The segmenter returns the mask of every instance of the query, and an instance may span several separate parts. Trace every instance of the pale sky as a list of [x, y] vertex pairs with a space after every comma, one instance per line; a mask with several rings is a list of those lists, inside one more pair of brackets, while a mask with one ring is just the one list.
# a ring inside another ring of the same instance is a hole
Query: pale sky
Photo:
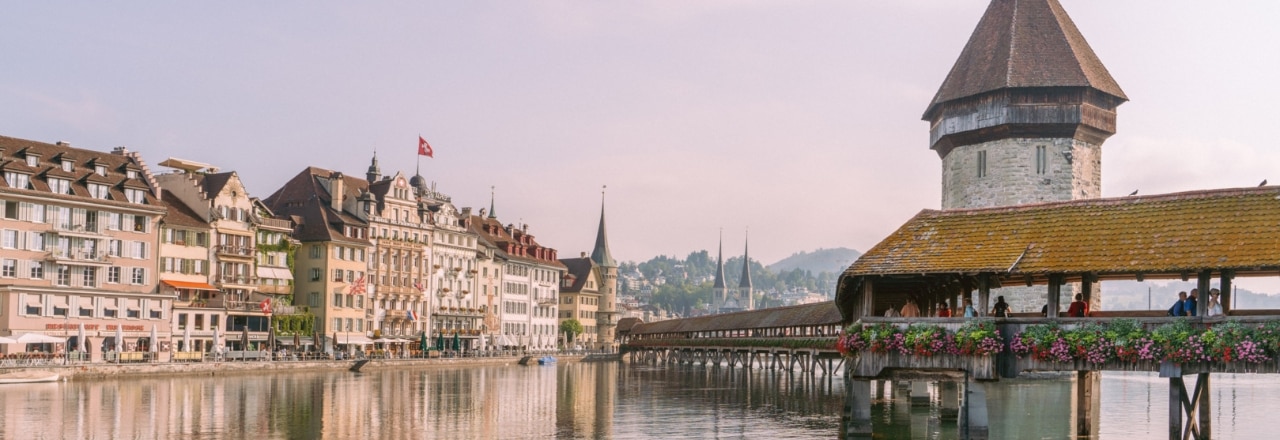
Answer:
[[[497, 212], [504, 223], [526, 222], [539, 241], [570, 257], [591, 249], [598, 218], [601, 186], [605, 184], [613, 256], [626, 261], [714, 248], [722, 226], [729, 255], [741, 253], [744, 231], [750, 227], [752, 257], [769, 264], [796, 251], [845, 246], [865, 251], [921, 209], [940, 206], [940, 160], [927, 144], [928, 125], [920, 117], [986, 8], [986, 0], [903, 1], [421, 2], [0, 2], [0, 134], [99, 150], [121, 145], [140, 152], [152, 166], [170, 156], [205, 162], [239, 172], [252, 195], [266, 197], [309, 164], [362, 176], [376, 148], [385, 174], [413, 173], [418, 134], [433, 144], [437, 157], [422, 160], [422, 173], [460, 206], [488, 206], [490, 186], [497, 186]], [[1280, 101], [1280, 1], [1062, 0], [1069, 14], [1132, 101], [1119, 107], [1119, 131], [1103, 147], [1103, 196], [1256, 185], [1265, 178], [1280, 184], [1280, 153], [1274, 103]]]

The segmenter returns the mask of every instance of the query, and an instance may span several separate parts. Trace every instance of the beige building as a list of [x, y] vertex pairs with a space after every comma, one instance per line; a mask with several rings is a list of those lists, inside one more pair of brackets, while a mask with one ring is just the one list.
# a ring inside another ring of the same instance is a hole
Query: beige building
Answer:
[[[110, 153], [75, 148], [65, 143], [51, 144], [0, 136], [0, 169], [4, 176], [0, 194], [0, 334], [13, 337], [34, 333], [69, 338], [70, 351], [80, 351], [79, 330], [83, 325], [88, 359], [101, 360], [105, 350], [144, 351], [155, 348], [165, 360], [170, 338], [170, 313], [173, 297], [157, 291], [157, 224], [167, 211], [157, 198], [154, 184], [141, 157], [121, 147]], [[61, 344], [0, 344], [0, 351], [66, 350]], [[116, 341], [117, 332], [123, 335], [123, 341]]]
[[481, 291], [490, 300], [489, 308], [498, 307], [493, 315], [498, 326], [495, 344], [524, 346], [534, 349], [553, 349], [558, 346], [559, 300], [559, 285], [566, 268], [557, 258], [557, 250], [539, 244], [526, 225], [504, 225], [495, 217], [492, 201], [490, 209], [467, 217], [468, 226], [492, 251], [493, 277], [489, 276], [489, 267], [482, 260]]
[[584, 252], [580, 258], [564, 259], [559, 260], [567, 269], [560, 286], [559, 316], [561, 322], [575, 318], [583, 327], [583, 333], [566, 342], [574, 346], [579, 345], [589, 348], [599, 348], [599, 336], [598, 323], [599, 307], [602, 300], [601, 288], [604, 284], [603, 271]]
[[369, 289], [372, 300], [373, 326], [384, 338], [417, 339], [429, 328], [427, 312], [432, 298], [427, 293], [430, 286], [431, 217], [426, 207], [419, 204], [417, 194], [423, 178], [417, 175], [411, 179], [398, 172], [392, 176], [382, 176], [375, 156], [368, 171], [364, 189], [358, 197], [358, 214], [369, 224], [369, 238], [373, 245], [372, 258], [367, 262], [371, 276]]
[[368, 333], [372, 331], [373, 313], [367, 313], [368, 301], [367, 257], [371, 249], [368, 223], [361, 220], [358, 206], [359, 188], [365, 184], [364, 180], [346, 177], [342, 173], [309, 166], [262, 202], [278, 217], [288, 219], [295, 225], [293, 237], [301, 243], [294, 260], [295, 287], [293, 300], [295, 305], [306, 306], [315, 317], [315, 331], [321, 339], [317, 344], [326, 350], [349, 351], [361, 348], [371, 343]]

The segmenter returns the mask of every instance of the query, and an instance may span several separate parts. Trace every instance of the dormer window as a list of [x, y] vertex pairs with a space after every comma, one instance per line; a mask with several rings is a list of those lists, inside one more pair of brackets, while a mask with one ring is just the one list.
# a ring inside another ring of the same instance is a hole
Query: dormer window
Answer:
[[12, 188], [21, 189], [31, 189], [30, 184], [30, 176], [27, 174], [12, 172], [5, 172], [4, 175], [6, 183]]
[[25, 157], [26, 165], [30, 167], [34, 167], [38, 166], [39, 157], [34, 155], [28, 155]]
[[109, 187], [106, 185], [91, 183], [87, 185], [91, 196], [97, 199], [107, 199], [109, 192]]
[[131, 179], [135, 179], [138, 178], [138, 174], [136, 170], [127, 170], [126, 172], [127, 178]]
[[104, 176], [105, 178], [107, 171], [107, 169], [105, 165], [95, 165], [94, 168], [96, 174], [100, 176]]
[[70, 181], [65, 179], [53, 178], [49, 178], [48, 182], [51, 192], [55, 194], [72, 194], [70, 190]]
[[74, 162], [72, 161], [64, 160], [60, 162], [62, 171], [67, 172], [74, 172]]
[[145, 204], [145, 195], [144, 191], [137, 189], [126, 188], [124, 191], [127, 200], [132, 203], [139, 204]]

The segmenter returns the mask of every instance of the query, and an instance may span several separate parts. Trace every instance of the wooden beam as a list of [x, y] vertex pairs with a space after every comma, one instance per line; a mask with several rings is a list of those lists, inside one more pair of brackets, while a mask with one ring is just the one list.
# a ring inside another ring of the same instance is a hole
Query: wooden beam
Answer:
[[979, 292], [977, 311], [978, 316], [986, 317], [990, 308], [990, 288], [988, 280], [989, 277], [985, 274], [980, 274], [977, 281]]
[[1047, 312], [1049, 318], [1058, 318], [1060, 310], [1060, 303], [1061, 289], [1063, 278], [1061, 274], [1050, 274], [1047, 292]]
[[1223, 270], [1220, 274], [1220, 284], [1221, 292], [1220, 301], [1224, 315], [1231, 309], [1230, 304], [1234, 274], [1234, 270]]
[[1198, 273], [1197, 283], [1198, 295], [1196, 299], [1196, 316], [1202, 317], [1207, 315], [1207, 310], [1209, 293], [1212, 276], [1212, 270], [1203, 270]]

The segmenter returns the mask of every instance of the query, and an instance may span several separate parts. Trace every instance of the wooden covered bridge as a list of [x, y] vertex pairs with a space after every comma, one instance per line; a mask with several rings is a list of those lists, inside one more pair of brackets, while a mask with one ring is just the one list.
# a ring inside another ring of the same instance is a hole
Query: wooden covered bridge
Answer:
[[[1176, 362], [1165, 359], [1050, 360], [1014, 353], [1011, 340], [1033, 326], [1070, 330], [1087, 325], [1134, 322], [1145, 332], [1173, 323], [1186, 323], [1199, 330], [1229, 323], [1250, 329], [1280, 321], [1280, 310], [1234, 310], [1230, 295], [1235, 277], [1280, 277], [1280, 188], [1273, 186], [1062, 202], [1011, 207], [944, 211], [924, 210], [862, 256], [841, 276], [835, 302], [640, 324], [623, 333], [631, 361], [696, 363], [748, 367], [800, 368], [805, 371], [832, 373], [842, 366], [846, 380], [846, 436], [869, 437], [874, 429], [870, 415], [871, 381], [939, 382], [961, 391], [942, 394], [945, 406], [960, 407], [959, 422], [972, 437], [983, 438], [987, 431], [984, 384], [1030, 371], [1074, 372], [1076, 378], [1075, 429], [1081, 435], [1097, 434], [1100, 408], [1100, 371], [1156, 371], [1169, 382], [1169, 438], [1211, 438], [1210, 374], [1215, 373], [1280, 373], [1272, 346], [1267, 361], [1245, 362], [1220, 359]], [[1042, 296], [1049, 310], [1061, 310], [1063, 287], [1071, 282], [1085, 300], [1098, 305], [1098, 281], [1147, 279], [1194, 280], [1202, 293], [1217, 285], [1222, 292], [1223, 315], [1206, 317], [1208, 295], [1201, 295], [1196, 317], [1167, 317], [1163, 311], [1094, 310], [1083, 319], [1025, 313], [1006, 318], [988, 317], [993, 295], [1005, 294], [1010, 286]], [[1004, 336], [1002, 352], [991, 356], [883, 353], [863, 349], [842, 358], [835, 348], [835, 333], [885, 325], [902, 330], [928, 323], [953, 332], [973, 322], [989, 322]], [[909, 298], [916, 298], [927, 315], [931, 304], [974, 302], [979, 316], [975, 318], [884, 317], [886, 309], [900, 306]], [[1194, 376], [1195, 386], [1189, 392], [1183, 377]]]

